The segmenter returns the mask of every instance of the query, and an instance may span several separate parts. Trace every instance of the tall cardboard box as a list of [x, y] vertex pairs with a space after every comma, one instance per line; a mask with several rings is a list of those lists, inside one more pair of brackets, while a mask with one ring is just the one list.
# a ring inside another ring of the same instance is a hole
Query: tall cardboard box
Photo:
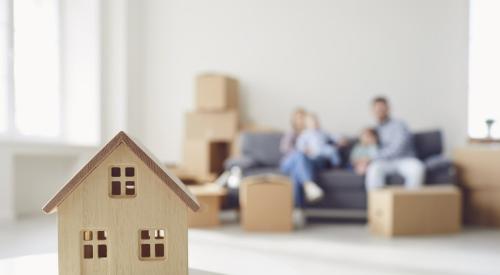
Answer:
[[214, 184], [203, 184], [205, 185], [188, 186], [188, 188], [194, 196], [195, 195], [200, 205], [200, 209], [196, 212], [189, 210], [188, 217], [188, 223], [189, 227], [201, 228], [208, 227], [216, 227], [220, 225], [220, 206], [223, 198], [227, 192], [224, 188]]
[[368, 211], [370, 231], [375, 234], [387, 236], [440, 234], [460, 232], [461, 226], [461, 192], [456, 186], [429, 186], [416, 190], [410, 190], [400, 187], [380, 189], [369, 192], [369, 204]]
[[467, 224], [476, 225], [496, 227], [500, 227], [500, 189], [467, 189], [464, 194], [464, 219]]
[[196, 108], [200, 111], [219, 111], [234, 110], [238, 109], [238, 80], [222, 75], [205, 74], [197, 77], [196, 84]]
[[200, 177], [208, 177], [214, 174], [220, 174], [223, 170], [223, 162], [229, 157], [230, 151], [230, 143], [223, 141], [199, 140], [188, 140], [190, 139], [184, 141], [183, 160], [183, 165], [188, 168], [188, 172]]
[[500, 189], [500, 146], [469, 145], [464, 147], [456, 148], [453, 153], [453, 158], [454, 162], [458, 168], [460, 181], [462, 185], [470, 189], [481, 188], [495, 188]]
[[244, 178], [240, 187], [240, 200], [241, 222], [243, 229], [250, 231], [260, 231], [283, 232], [291, 231], [293, 228], [292, 214], [293, 204], [292, 184], [287, 177], [275, 175], [265, 175], [263, 176], [255, 176]]
[[186, 139], [203, 139], [225, 141], [233, 141], [238, 131], [238, 114], [234, 111], [229, 111], [225, 112], [188, 112], [185, 119], [186, 123]]

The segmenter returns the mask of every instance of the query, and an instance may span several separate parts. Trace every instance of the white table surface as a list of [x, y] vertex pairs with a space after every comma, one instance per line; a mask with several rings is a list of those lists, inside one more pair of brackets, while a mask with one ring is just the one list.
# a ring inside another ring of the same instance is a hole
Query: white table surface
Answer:
[[[29, 275], [33, 274], [54, 275], [58, 275], [57, 264], [57, 254], [40, 254], [38, 255], [34, 255], [12, 258], [0, 259], [0, 275]], [[189, 274], [192, 275], [220, 275], [222, 274], [208, 272], [199, 270], [190, 269]]]

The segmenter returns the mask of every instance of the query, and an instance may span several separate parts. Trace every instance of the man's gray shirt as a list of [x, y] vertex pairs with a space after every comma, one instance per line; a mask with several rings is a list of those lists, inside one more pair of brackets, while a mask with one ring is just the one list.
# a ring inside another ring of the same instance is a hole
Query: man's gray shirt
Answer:
[[415, 155], [414, 147], [412, 137], [412, 135], [404, 122], [390, 118], [380, 124], [376, 128], [379, 140], [379, 150], [377, 155], [377, 159], [390, 160], [407, 157], [414, 157]]

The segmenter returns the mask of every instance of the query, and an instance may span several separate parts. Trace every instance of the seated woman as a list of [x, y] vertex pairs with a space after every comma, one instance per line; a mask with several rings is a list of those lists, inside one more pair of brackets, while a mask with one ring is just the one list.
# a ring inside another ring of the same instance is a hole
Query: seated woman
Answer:
[[308, 114], [306, 117], [306, 128], [297, 139], [296, 147], [298, 151], [304, 154], [307, 158], [308, 169], [302, 169], [298, 171], [299, 177], [302, 183], [304, 189], [305, 197], [308, 202], [314, 202], [320, 200], [324, 195], [323, 191], [315, 182], [316, 174], [330, 165], [332, 166], [336, 166], [340, 164], [340, 159], [337, 148], [336, 149], [334, 138], [329, 134], [323, 130], [322, 130], [317, 116], [313, 114]]
[[317, 173], [328, 166], [328, 164], [336, 165], [340, 163], [340, 159], [335, 146], [333, 138], [321, 129], [317, 118], [313, 115], [308, 115], [304, 109], [297, 109], [292, 116], [292, 131], [286, 134], [283, 138], [281, 146], [282, 151], [285, 155], [281, 163], [281, 171], [286, 175], [290, 176], [295, 186], [295, 205], [299, 208], [303, 206], [303, 196], [309, 202], [314, 202], [323, 198], [323, 191], [315, 182]]

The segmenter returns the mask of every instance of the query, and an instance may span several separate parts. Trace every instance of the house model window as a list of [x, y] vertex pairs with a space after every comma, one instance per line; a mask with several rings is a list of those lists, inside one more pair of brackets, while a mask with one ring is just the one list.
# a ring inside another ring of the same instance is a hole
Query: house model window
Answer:
[[162, 260], [166, 259], [166, 231], [162, 229], [157, 229], [153, 230], [139, 230], [139, 260]]
[[82, 257], [85, 259], [103, 259], [107, 258], [107, 232], [103, 230], [92, 231], [90, 230], [83, 230], [81, 236], [82, 234]]
[[131, 165], [112, 165], [109, 170], [109, 193], [110, 197], [121, 198], [130, 198], [136, 196], [136, 168]]

